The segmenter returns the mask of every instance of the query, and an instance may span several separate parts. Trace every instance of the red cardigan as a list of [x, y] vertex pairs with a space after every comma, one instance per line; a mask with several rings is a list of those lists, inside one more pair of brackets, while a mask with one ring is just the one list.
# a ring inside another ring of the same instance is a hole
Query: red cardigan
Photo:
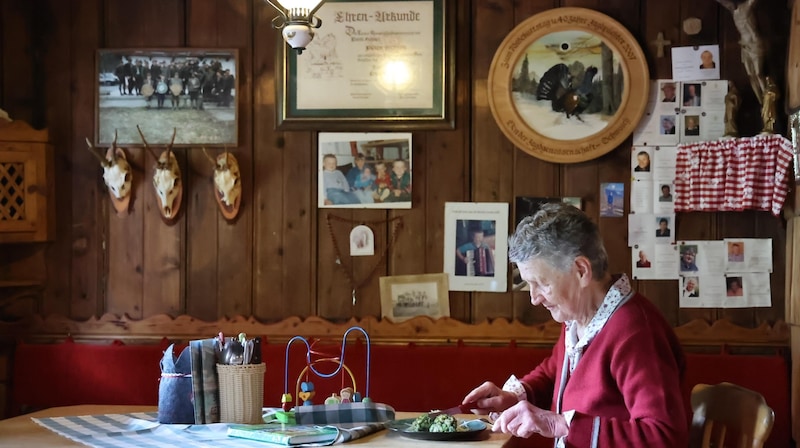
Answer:
[[[566, 441], [566, 447], [603, 447], [636, 446], [652, 448], [672, 448], [688, 446], [688, 430], [680, 386], [685, 364], [682, 350], [672, 328], [665, 320], [659, 310], [642, 295], [635, 294], [617, 310], [587, 347], [566, 385], [561, 410], [576, 410]], [[550, 357], [521, 379], [528, 389], [528, 399], [537, 406], [555, 411], [562, 369], [565, 352], [565, 333], [563, 329]]]

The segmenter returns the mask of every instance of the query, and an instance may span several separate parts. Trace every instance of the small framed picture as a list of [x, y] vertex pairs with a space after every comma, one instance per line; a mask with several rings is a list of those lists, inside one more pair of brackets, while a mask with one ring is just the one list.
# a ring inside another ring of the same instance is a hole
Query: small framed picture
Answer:
[[403, 321], [418, 316], [426, 316], [436, 319], [450, 316], [448, 288], [448, 275], [443, 273], [380, 277], [381, 312], [382, 316], [390, 319], [395, 322]]
[[507, 288], [508, 216], [510, 206], [506, 203], [465, 203], [447, 202], [445, 208], [444, 271], [449, 274], [449, 286], [451, 290], [464, 291], [484, 291], [505, 292]]
[[[605, 199], [601, 204], [600, 217], [620, 217], [624, 216], [624, 183], [601, 183], [600, 187], [601, 191], [601, 197]], [[647, 160], [647, 168], [649, 171], [649, 155]]]
[[374, 234], [371, 228], [365, 225], [358, 225], [351, 230], [350, 237], [350, 256], [369, 256], [374, 255]]

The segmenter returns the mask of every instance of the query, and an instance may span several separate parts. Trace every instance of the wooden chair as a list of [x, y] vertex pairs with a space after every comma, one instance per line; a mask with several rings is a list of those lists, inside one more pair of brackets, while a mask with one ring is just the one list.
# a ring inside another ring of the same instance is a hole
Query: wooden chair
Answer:
[[761, 448], [770, 434], [774, 421], [774, 413], [761, 394], [731, 383], [724, 382], [716, 385], [698, 384], [691, 391], [691, 405], [693, 412], [690, 439], [690, 448], [732, 447], [739, 448]]

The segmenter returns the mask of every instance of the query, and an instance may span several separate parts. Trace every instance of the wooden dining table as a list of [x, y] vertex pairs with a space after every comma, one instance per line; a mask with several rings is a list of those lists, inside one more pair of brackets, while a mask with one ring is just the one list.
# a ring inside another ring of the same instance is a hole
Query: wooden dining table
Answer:
[[[42, 447], [55, 448], [84, 446], [45, 428], [34, 422], [31, 418], [59, 417], [89, 415], [122, 414], [137, 412], [154, 412], [158, 409], [153, 406], [105, 405], [78, 405], [75, 406], [56, 407], [14, 417], [0, 421], [0, 447]], [[365, 447], [388, 448], [460, 445], [462, 442], [433, 441], [410, 439], [395, 431], [382, 430], [367, 436], [346, 443], [346, 445], [357, 445]], [[475, 448], [500, 447], [518, 447], [517, 440], [505, 434], [495, 433], [485, 429], [477, 440], [464, 442]], [[403, 412], [396, 412], [396, 419], [414, 418], [421, 413]], [[252, 446], [269, 446], [261, 442], [254, 441]], [[461, 417], [470, 418], [466, 415]]]

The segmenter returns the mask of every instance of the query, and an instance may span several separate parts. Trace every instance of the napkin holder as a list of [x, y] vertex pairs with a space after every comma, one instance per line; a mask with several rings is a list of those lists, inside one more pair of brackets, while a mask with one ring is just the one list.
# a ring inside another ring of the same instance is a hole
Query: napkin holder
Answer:
[[219, 388], [219, 380], [216, 366], [219, 361], [218, 346], [214, 338], [198, 340], [191, 340], [189, 344], [191, 359], [191, 369], [193, 389], [192, 395], [193, 399], [194, 419], [195, 424], [220, 423]]

